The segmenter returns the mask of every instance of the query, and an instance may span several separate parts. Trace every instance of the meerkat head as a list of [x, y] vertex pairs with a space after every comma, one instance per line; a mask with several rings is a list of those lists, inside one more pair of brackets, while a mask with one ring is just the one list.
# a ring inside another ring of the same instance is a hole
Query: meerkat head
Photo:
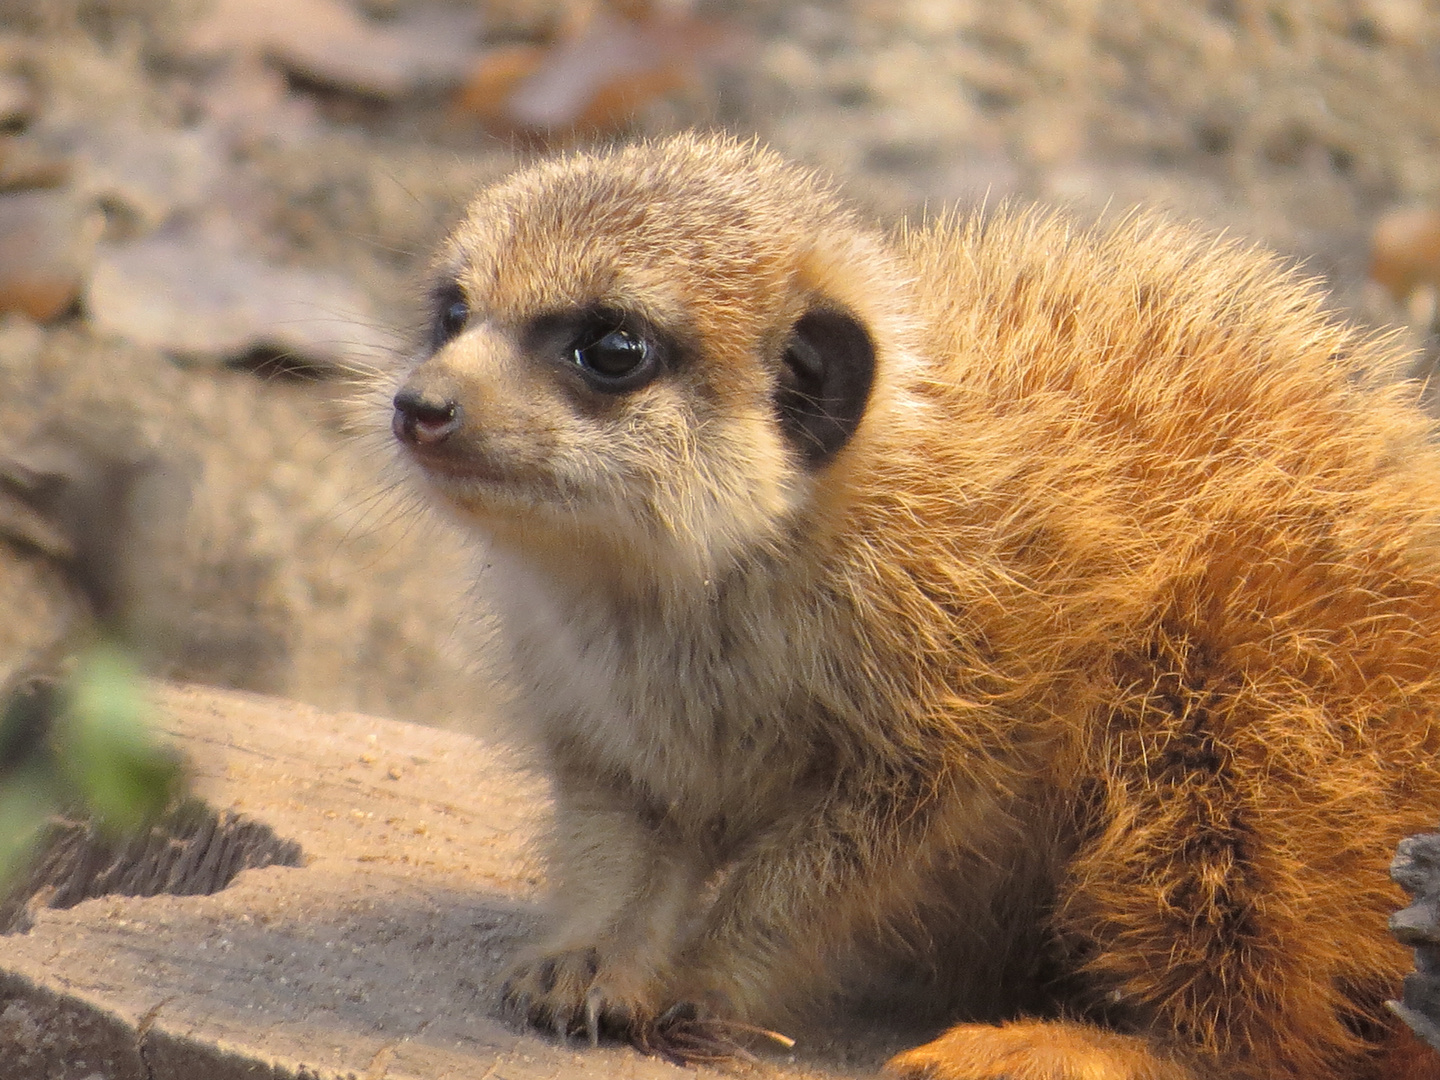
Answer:
[[497, 539], [540, 552], [611, 543], [633, 556], [707, 573], [741, 549], [778, 536], [857, 437], [871, 402], [895, 310], [895, 276], [881, 239], [858, 226], [826, 185], [766, 151], [724, 138], [689, 137], [543, 161], [486, 189], [474, 200], [434, 266], [428, 343], [394, 395], [393, 432], [435, 490]]

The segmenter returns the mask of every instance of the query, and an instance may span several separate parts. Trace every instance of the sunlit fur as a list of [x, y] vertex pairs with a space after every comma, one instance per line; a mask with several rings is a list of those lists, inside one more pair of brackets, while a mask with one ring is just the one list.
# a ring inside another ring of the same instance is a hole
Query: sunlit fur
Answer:
[[[1413, 387], [1384, 383], [1393, 355], [1326, 317], [1315, 292], [1264, 255], [1141, 216], [1093, 232], [1033, 211], [941, 220], [886, 236], [859, 223], [823, 183], [751, 145], [692, 136], [540, 162], [480, 194], [437, 265], [438, 280], [458, 280], [475, 314], [462, 335], [397, 379], [443, 376], [460, 389], [462, 465], [427, 480], [484, 537], [520, 700], [518, 726], [553, 774], [557, 817], [548, 858], [555, 916], [547, 940], [513, 973], [507, 999], [540, 1024], [583, 1029], [587, 1002], [609, 1031], [643, 1026], [676, 1001], [696, 1001], [715, 1014], [778, 1023], [868, 969], [911, 972], [957, 1021], [1039, 1017], [1003, 1027], [967, 1023], [891, 1064], [904, 1073], [1016, 1079], [1431, 1076], [1384, 1008], [1408, 963], [1384, 925], [1400, 899], [1385, 874], [1395, 840], [1440, 820], [1434, 705], [1440, 698], [1440, 463]], [[857, 433], [832, 461], [809, 469], [781, 434], [772, 400], [788, 329], [813, 304], [843, 305], [868, 327], [878, 347], [878, 381]], [[692, 345], [672, 373], [589, 412], [560, 390], [554, 362], [525, 354], [516, 329], [536, 314], [599, 301], [641, 314]]]

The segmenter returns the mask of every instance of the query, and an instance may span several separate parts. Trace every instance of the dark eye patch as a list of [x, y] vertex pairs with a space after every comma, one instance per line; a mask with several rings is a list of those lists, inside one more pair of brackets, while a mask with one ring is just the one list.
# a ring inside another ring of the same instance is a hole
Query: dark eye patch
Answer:
[[672, 353], [664, 336], [656, 332], [647, 321], [610, 306], [597, 306], [577, 310], [543, 315], [533, 321], [522, 336], [526, 352], [577, 373], [588, 388], [607, 394], [620, 394], [635, 390], [649, 383], [664, 370]]
[[429, 337], [431, 348], [438, 349], [459, 335], [468, 323], [471, 311], [462, 289], [457, 282], [443, 282], [432, 290], [430, 301], [431, 319]]

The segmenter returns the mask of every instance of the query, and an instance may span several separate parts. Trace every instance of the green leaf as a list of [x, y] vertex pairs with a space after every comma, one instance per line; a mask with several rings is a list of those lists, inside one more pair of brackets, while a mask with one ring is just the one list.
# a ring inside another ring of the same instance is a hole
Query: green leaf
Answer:
[[0, 895], [18, 872], [24, 870], [34, 853], [34, 846], [55, 807], [55, 788], [39, 770], [27, 769], [8, 774], [0, 788]]
[[134, 830], [162, 811], [179, 784], [179, 768], [177, 759], [154, 741], [146, 726], [147, 705], [138, 668], [116, 647], [100, 644], [82, 656], [75, 670], [57, 738], [61, 768], [101, 827], [116, 833]]

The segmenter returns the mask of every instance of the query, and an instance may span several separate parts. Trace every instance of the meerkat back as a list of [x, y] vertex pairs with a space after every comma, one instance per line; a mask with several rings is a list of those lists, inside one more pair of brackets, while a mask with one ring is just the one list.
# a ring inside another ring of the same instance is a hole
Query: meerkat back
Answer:
[[724, 1032], [727, 1021], [779, 1023], [828, 1002], [860, 956], [930, 977], [955, 1027], [890, 1065], [903, 1075], [1027, 1080], [1440, 1075], [1385, 1009], [1408, 960], [1384, 929], [1398, 898], [1384, 874], [1395, 841], [1440, 819], [1435, 710], [1440, 697], [1440, 463], [1412, 388], [1386, 381], [1396, 357], [1327, 317], [1316, 294], [1265, 256], [1144, 218], [1084, 231], [1055, 216], [1012, 212], [884, 234], [859, 222], [825, 183], [758, 148], [715, 137], [685, 137], [539, 162], [480, 194], [435, 265], [431, 339], [391, 387], [395, 433], [426, 487], [485, 539], [491, 590], [505, 617], [518, 727], [554, 778], [548, 935], [515, 965], [501, 996], [516, 1016], [560, 1034], [612, 1035], [683, 1057], [696, 1031]]

